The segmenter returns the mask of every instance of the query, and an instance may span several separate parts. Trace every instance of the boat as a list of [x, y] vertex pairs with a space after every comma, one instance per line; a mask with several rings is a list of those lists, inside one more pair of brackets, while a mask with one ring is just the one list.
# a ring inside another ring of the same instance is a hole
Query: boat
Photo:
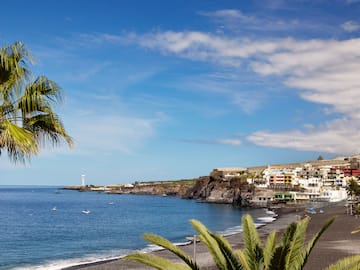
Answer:
[[52, 208], [52, 211], [57, 211], [57, 207], [56, 206]]
[[90, 214], [92, 212], [89, 210], [82, 210], [82, 213], [86, 214]]

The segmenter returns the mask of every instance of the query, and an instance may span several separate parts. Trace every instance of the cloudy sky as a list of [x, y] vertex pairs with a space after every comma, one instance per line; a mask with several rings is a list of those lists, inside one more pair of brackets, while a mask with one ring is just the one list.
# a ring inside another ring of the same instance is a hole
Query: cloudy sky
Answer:
[[77, 146], [73, 149], [63, 147], [43, 150], [26, 165], [9, 163], [6, 153], [0, 156], [0, 184], [20, 184], [59, 185], [80, 184], [80, 174], [85, 174], [87, 183], [99, 184], [124, 183], [145, 180], [191, 178], [208, 174], [213, 168], [272, 164], [316, 159], [320, 155], [326, 158], [360, 153], [360, 18], [360, 0], [268, 0], [240, 1], [129, 0], [25, 1], [15, 0], [2, 3], [0, 22], [0, 47], [20, 40], [26, 44], [37, 62], [32, 68], [35, 76], [44, 74], [58, 83], [65, 91], [64, 104], [56, 109]]

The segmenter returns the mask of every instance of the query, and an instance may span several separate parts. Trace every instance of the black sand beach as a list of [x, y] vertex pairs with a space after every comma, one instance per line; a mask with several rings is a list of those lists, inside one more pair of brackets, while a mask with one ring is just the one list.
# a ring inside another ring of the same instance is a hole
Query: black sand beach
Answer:
[[[360, 220], [353, 216], [347, 215], [346, 208], [342, 205], [333, 205], [324, 208], [324, 213], [319, 213], [312, 215], [308, 228], [307, 235], [309, 238], [313, 235], [320, 229], [327, 219], [333, 216], [337, 216], [336, 220], [322, 236], [311, 253], [307, 264], [304, 270], [324, 269], [329, 265], [344, 257], [358, 253], [360, 254], [360, 233], [351, 235], [351, 231], [360, 225]], [[304, 209], [294, 208], [283, 208], [278, 210], [279, 214], [279, 218], [274, 222], [260, 228], [258, 230], [263, 239], [273, 230], [280, 231], [287, 227], [290, 223], [295, 221], [304, 215]], [[79, 269], [88, 270], [109, 270], [142, 269], [153, 269], [142, 264], [121, 259], [117, 260], [66, 268], [66, 270], [75, 270]], [[205, 247], [201, 243], [197, 243], [196, 248], [196, 262], [204, 269], [215, 269], [213, 260]], [[241, 248], [243, 243], [242, 234], [235, 234], [226, 237], [235, 248]], [[156, 251], [155, 254], [165, 258], [177, 260], [176, 257], [167, 251]], [[192, 244], [180, 247], [192, 257], [194, 253], [194, 246]]]

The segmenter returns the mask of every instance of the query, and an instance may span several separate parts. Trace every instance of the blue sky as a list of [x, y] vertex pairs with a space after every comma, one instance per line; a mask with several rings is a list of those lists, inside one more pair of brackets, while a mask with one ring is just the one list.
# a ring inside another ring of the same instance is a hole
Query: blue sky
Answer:
[[228, 1], [133, 0], [129, 1], [102, 0], [22, 1], [3, 2], [0, 20], [0, 46], [20, 40], [24, 42], [35, 57], [34, 75], [45, 75], [59, 84], [65, 91], [65, 101], [57, 110], [77, 146], [73, 149], [63, 147], [43, 150], [26, 165], [10, 163], [6, 154], [0, 156], [1, 184], [67, 185], [80, 183], [80, 174], [86, 174], [87, 183], [98, 184], [125, 183], [143, 180], [157, 180], [191, 178], [209, 174], [216, 167], [240, 167], [311, 160], [321, 155], [327, 158], [360, 153], [360, 18], [360, 0]]

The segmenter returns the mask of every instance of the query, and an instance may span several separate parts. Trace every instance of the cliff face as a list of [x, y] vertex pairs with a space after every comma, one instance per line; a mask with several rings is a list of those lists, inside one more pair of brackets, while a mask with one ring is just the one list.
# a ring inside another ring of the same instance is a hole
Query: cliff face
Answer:
[[197, 199], [205, 202], [216, 203], [222, 203], [231, 204], [237, 207], [245, 207], [250, 206], [250, 201], [252, 197], [253, 192], [253, 188], [249, 185], [243, 180], [239, 178], [233, 178], [225, 181], [223, 179], [211, 176], [206, 176], [204, 177], [200, 177], [192, 188], [188, 189], [183, 197], [190, 199]]
[[245, 207], [250, 206], [250, 201], [253, 195], [253, 188], [247, 184], [246, 179], [235, 177], [231, 179], [224, 180], [223, 178], [216, 176], [205, 176], [197, 179], [189, 181], [145, 182], [135, 184], [127, 186], [123, 185], [122, 186], [100, 187], [86, 186], [88, 187], [74, 186], [67, 187], [64, 189], [72, 189], [80, 191], [92, 191], [103, 192], [113, 194], [137, 194], [178, 196], [183, 198], [200, 200], [200, 201], [212, 203], [222, 203], [231, 204], [237, 207]]

